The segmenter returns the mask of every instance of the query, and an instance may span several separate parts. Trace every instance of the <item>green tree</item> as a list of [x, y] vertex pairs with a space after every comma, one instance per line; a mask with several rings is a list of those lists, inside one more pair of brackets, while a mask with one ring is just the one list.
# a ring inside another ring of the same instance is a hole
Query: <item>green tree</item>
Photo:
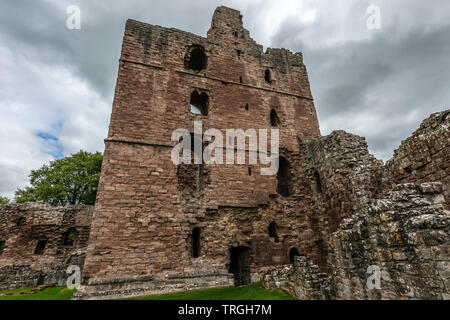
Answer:
[[4, 197], [0, 196], [0, 205], [8, 204], [10, 201], [7, 197]]
[[31, 186], [24, 189], [18, 189], [15, 194], [15, 199], [17, 203], [32, 202], [42, 201], [57, 206], [61, 206], [77, 204], [82, 204], [93, 205], [95, 202], [98, 184], [99, 181], [103, 156], [100, 152], [92, 153], [82, 151], [65, 158], [51, 162], [37, 170], [32, 170], [30, 176], [30, 182]]

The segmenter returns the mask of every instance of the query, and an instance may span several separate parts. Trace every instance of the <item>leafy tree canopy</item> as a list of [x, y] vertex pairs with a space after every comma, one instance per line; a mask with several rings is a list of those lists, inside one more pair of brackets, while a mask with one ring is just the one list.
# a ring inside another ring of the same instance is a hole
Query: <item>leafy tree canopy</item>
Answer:
[[4, 197], [0, 196], [0, 205], [7, 204], [11, 201], [6, 197]]
[[33, 202], [42, 201], [55, 206], [61, 206], [79, 204], [93, 205], [95, 202], [98, 184], [99, 181], [103, 156], [100, 152], [92, 153], [82, 151], [65, 158], [51, 162], [37, 170], [32, 170], [30, 176], [30, 186], [23, 189], [18, 189], [15, 193], [15, 199], [17, 203]]

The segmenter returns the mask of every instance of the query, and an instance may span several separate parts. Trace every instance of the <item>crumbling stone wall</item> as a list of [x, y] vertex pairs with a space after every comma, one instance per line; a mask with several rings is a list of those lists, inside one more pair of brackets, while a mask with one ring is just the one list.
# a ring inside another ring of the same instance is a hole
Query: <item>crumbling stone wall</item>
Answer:
[[[406, 184], [396, 185], [381, 198], [375, 201], [359, 214], [345, 221], [341, 226], [339, 231], [331, 235], [330, 242], [333, 249], [329, 259], [334, 268], [331, 279], [333, 296], [339, 299], [450, 299], [450, 257], [449, 253], [450, 235], [450, 212], [444, 209], [445, 201], [442, 192], [442, 183], [438, 183]], [[381, 270], [381, 290], [369, 290], [365, 283], [368, 277], [367, 270], [370, 265], [377, 265]]]
[[[268, 270], [262, 278], [265, 286], [269, 288], [283, 288], [299, 299], [450, 299], [450, 258], [449, 251], [450, 213], [444, 209], [445, 204], [442, 192], [442, 183], [408, 184], [397, 185], [385, 194], [383, 199], [379, 199], [368, 205], [360, 212], [352, 217], [344, 220], [338, 231], [329, 236], [328, 241], [332, 249], [328, 257], [329, 264], [333, 266], [331, 273], [320, 273], [318, 268], [306, 257], [298, 257], [294, 264]], [[378, 266], [381, 272], [380, 289], [369, 289], [367, 285], [369, 266]]]
[[324, 270], [330, 270], [331, 266], [326, 262], [329, 248], [326, 239], [329, 234], [337, 230], [342, 220], [351, 216], [362, 209], [368, 202], [377, 187], [379, 178], [374, 168], [383, 164], [369, 154], [365, 138], [342, 131], [334, 131], [330, 135], [317, 138], [299, 138], [300, 149], [303, 150], [302, 159], [294, 169], [301, 172], [296, 182], [299, 185], [303, 184], [309, 201], [304, 201], [303, 206], [307, 212], [305, 216], [308, 221], [308, 247], [300, 253], [305, 254]]
[[[0, 289], [6, 289], [32, 287], [45, 284], [53, 285], [58, 284], [63, 285], [67, 278], [66, 270], [69, 265], [76, 265], [83, 268], [87, 245], [88, 241], [93, 210], [92, 206], [81, 206], [53, 207], [47, 204], [39, 203], [31, 203], [27, 204], [12, 204], [0, 206], [0, 240], [3, 244], [0, 253]], [[66, 239], [70, 232], [70, 239]]]
[[442, 112], [434, 113], [430, 117], [423, 121], [419, 128], [395, 150], [393, 158], [386, 163], [384, 178], [384, 182], [387, 186], [398, 183], [413, 182], [442, 181], [447, 208], [450, 209], [450, 163], [449, 159], [450, 151], [450, 109]]
[[[411, 137], [404, 141], [386, 166], [369, 155], [362, 139], [342, 132], [334, 132], [328, 137], [300, 139], [308, 148], [307, 154], [310, 158], [305, 168], [312, 168], [320, 174], [321, 193], [313, 193], [311, 208], [316, 211], [323, 207], [323, 211], [318, 211], [316, 229], [323, 242], [322, 260], [312, 251], [301, 252], [302, 257], [292, 265], [270, 268], [262, 275], [266, 287], [282, 287], [301, 299], [449, 299], [449, 277], [450, 273], [449, 254], [448, 169], [449, 134], [448, 110], [430, 116]], [[382, 290], [369, 290], [366, 284], [368, 276], [367, 267], [377, 265], [382, 271]], [[329, 141], [348, 141], [343, 144]], [[317, 190], [318, 181], [312, 188]]]

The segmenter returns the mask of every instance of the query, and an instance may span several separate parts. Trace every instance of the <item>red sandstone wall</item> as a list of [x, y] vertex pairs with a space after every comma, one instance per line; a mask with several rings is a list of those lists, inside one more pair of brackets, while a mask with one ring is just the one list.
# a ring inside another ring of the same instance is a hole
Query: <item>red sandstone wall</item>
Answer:
[[[295, 54], [283, 49], [269, 49], [265, 54], [260, 46], [255, 43], [244, 28], [238, 11], [222, 7], [216, 10], [207, 39], [180, 30], [164, 28], [129, 20], [125, 32], [109, 132], [106, 147], [84, 277], [93, 283], [97, 280], [143, 276], [167, 272], [186, 272], [198, 270], [198, 260], [191, 258], [189, 237], [194, 226], [202, 227], [202, 268], [212, 273], [219, 271], [228, 273], [229, 248], [234, 245], [249, 245], [253, 250], [252, 268], [256, 270], [258, 266], [289, 261], [287, 250], [296, 243], [293, 239], [268, 246], [274, 250], [273, 258], [263, 250], [271, 241], [266, 232], [274, 212], [258, 207], [269, 205], [269, 196], [276, 194], [276, 177], [260, 176], [259, 165], [225, 165], [205, 166], [202, 178], [204, 188], [200, 191], [179, 181], [195, 182], [195, 168], [184, 168], [182, 175], [170, 159], [172, 130], [186, 128], [192, 132], [194, 119], [203, 121], [203, 128], [232, 129], [270, 129], [270, 111], [275, 108], [279, 116], [280, 142], [283, 149], [299, 152], [297, 136], [320, 136], [316, 113], [310, 91], [308, 78], [301, 54]], [[185, 69], [184, 60], [190, 45], [203, 45], [208, 56], [207, 69], [198, 72]], [[208, 116], [191, 115], [189, 106], [190, 94], [196, 88], [210, 95]], [[264, 73], [267, 68], [272, 72], [272, 83], [265, 83]], [[289, 219], [279, 218], [285, 228], [294, 225]], [[252, 176], [247, 170], [252, 166]]]

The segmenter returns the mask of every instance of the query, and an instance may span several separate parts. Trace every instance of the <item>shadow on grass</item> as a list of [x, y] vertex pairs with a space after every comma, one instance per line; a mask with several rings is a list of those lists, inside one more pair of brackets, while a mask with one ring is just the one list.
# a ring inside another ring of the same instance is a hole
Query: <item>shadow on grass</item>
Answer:
[[33, 294], [25, 294], [33, 289], [30, 288], [26, 289], [21, 289], [4, 291], [0, 291], [0, 294], [13, 293], [17, 295], [6, 296], [0, 297], [0, 300], [69, 300], [76, 291], [76, 289], [71, 290], [66, 287], [51, 287], [53, 288], [48, 288]]
[[295, 300], [289, 295], [281, 290], [267, 290], [262, 287], [260, 283], [255, 283], [248, 286], [240, 287], [235, 287], [215, 288], [181, 292], [177, 293], [143, 297], [131, 298], [127, 300]]

